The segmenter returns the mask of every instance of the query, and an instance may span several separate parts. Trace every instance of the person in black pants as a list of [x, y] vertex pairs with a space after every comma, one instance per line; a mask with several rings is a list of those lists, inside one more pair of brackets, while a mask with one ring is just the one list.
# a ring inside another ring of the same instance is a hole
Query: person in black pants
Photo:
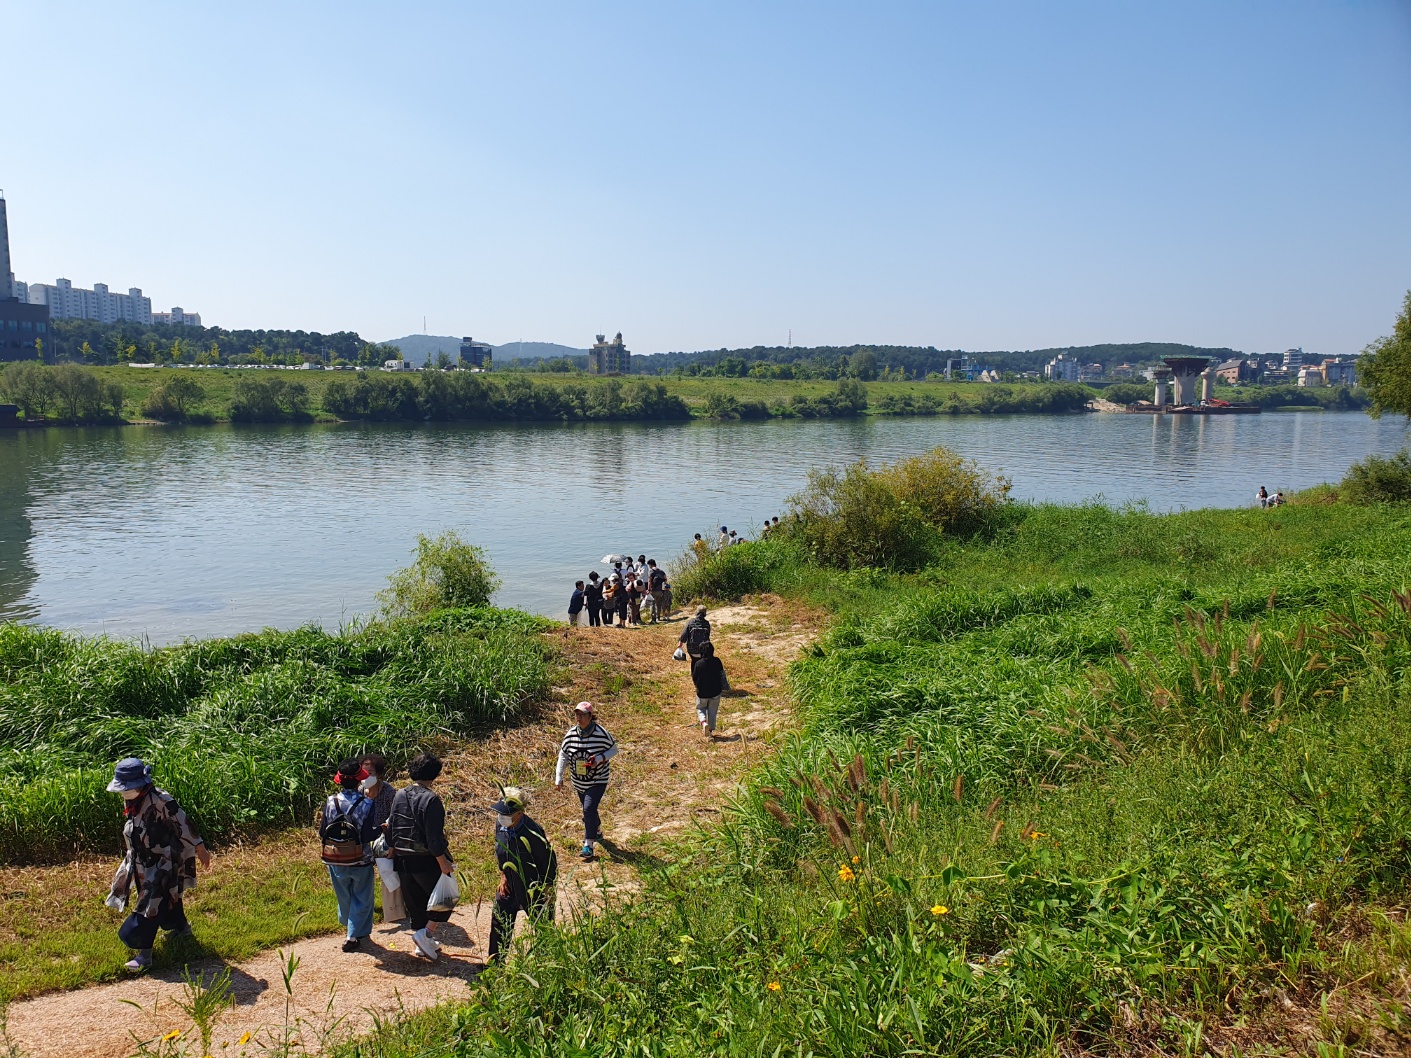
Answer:
[[428, 911], [427, 904], [441, 875], [454, 873], [454, 864], [450, 857], [444, 829], [445, 815], [443, 803], [431, 787], [443, 768], [440, 759], [432, 754], [420, 754], [408, 764], [408, 775], [414, 782], [396, 793], [387, 825], [388, 840], [395, 852], [394, 865], [401, 882], [407, 912], [414, 932], [413, 939], [418, 951], [433, 962], [439, 958], [440, 946], [432, 936], [436, 923], [449, 920], [450, 911]]
[[602, 609], [603, 595], [602, 585], [596, 572], [590, 572], [587, 586], [584, 589], [583, 599], [590, 626], [600, 626]]
[[532, 922], [544, 920], [552, 921], [554, 916], [554, 890], [557, 868], [556, 855], [542, 827], [524, 813], [529, 797], [516, 787], [504, 787], [501, 799], [490, 808], [496, 815], [496, 857], [502, 875], [492, 913], [488, 957], [490, 963], [496, 963], [512, 939], [517, 915], [522, 910]]

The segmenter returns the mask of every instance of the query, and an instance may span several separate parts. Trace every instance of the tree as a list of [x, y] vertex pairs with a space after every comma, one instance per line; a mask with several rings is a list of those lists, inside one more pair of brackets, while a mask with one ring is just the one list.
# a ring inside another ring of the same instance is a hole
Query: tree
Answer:
[[1408, 291], [1391, 336], [1382, 338], [1367, 347], [1357, 365], [1358, 382], [1367, 389], [1372, 402], [1370, 414], [1377, 417], [1385, 411], [1402, 414], [1411, 420], [1411, 291]]
[[10, 400], [19, 405], [26, 419], [32, 419], [36, 414], [44, 416], [53, 398], [53, 389], [48, 373], [38, 362], [22, 361], [9, 364], [0, 377], [0, 391]]
[[451, 366], [451, 361], [450, 356], [443, 350], [436, 353], [436, 364], [437, 368], [444, 370]]
[[205, 397], [205, 389], [186, 373], [179, 373], [166, 380], [151, 393], [143, 407], [143, 413], [149, 417], [165, 421], [186, 421], [191, 406]]
[[103, 395], [102, 388], [97, 377], [92, 371], [73, 363], [64, 363], [49, 369], [55, 396], [65, 419], [74, 422], [102, 415]]

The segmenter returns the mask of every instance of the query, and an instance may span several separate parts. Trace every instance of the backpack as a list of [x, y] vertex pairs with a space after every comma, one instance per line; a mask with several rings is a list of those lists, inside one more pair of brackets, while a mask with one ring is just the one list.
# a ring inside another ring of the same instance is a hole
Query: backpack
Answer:
[[365, 796], [358, 792], [357, 798], [347, 810], [329, 819], [329, 808], [340, 804], [337, 795], [330, 797], [325, 807], [324, 817], [319, 834], [322, 845], [321, 858], [324, 863], [334, 865], [350, 865], [362, 863], [365, 851], [361, 836], [361, 829], [354, 816], [365, 804], [372, 805]]
[[685, 631], [687, 649], [689, 653], [699, 655], [704, 644], [710, 641], [710, 628], [704, 621], [693, 621], [687, 624]]
[[664, 571], [658, 568], [651, 570], [649, 577], [649, 588], [653, 591], [661, 591], [666, 581], [666, 576]]

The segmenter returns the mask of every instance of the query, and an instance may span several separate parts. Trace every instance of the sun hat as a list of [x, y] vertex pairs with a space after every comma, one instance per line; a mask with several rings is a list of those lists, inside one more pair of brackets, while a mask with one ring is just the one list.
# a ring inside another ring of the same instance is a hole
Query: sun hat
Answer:
[[502, 787], [501, 799], [491, 806], [489, 810], [497, 814], [512, 815], [527, 808], [529, 801], [528, 794], [519, 788], [512, 786]]
[[116, 765], [113, 779], [106, 787], [107, 792], [119, 792], [142, 789], [152, 782], [152, 770], [140, 758], [130, 757], [122, 760]]

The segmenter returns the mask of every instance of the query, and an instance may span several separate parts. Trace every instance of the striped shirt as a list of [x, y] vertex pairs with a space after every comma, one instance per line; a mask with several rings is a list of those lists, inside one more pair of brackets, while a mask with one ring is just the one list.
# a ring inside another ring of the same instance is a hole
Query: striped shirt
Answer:
[[[595, 721], [585, 730], [575, 724], [569, 728], [562, 742], [556, 768], [555, 781], [559, 782], [567, 770], [575, 789], [582, 790], [608, 782], [610, 777], [610, 766], [608, 762], [618, 751], [617, 744], [611, 735]], [[597, 765], [590, 769], [584, 766], [589, 757], [596, 758]]]

